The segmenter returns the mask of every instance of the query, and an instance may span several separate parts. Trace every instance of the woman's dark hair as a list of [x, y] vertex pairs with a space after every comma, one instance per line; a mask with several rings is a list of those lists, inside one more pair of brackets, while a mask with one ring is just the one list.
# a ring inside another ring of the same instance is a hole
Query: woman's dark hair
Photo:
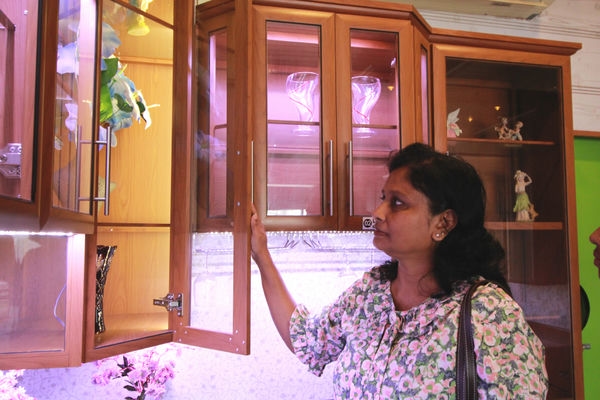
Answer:
[[[430, 212], [435, 215], [448, 209], [453, 209], [457, 217], [457, 224], [438, 245], [435, 250], [433, 273], [439, 285], [446, 294], [450, 293], [455, 282], [463, 280], [469, 280], [481, 276], [496, 283], [510, 294], [510, 290], [501, 269], [505, 254], [501, 245], [484, 227], [486, 195], [482, 180], [472, 165], [458, 157], [443, 154], [424, 144], [416, 143], [408, 146], [392, 155], [388, 163], [389, 173], [402, 167], [407, 169], [409, 179], [413, 187], [425, 195], [429, 201]], [[397, 261], [391, 261], [381, 266], [382, 278], [394, 279], [397, 273]]]

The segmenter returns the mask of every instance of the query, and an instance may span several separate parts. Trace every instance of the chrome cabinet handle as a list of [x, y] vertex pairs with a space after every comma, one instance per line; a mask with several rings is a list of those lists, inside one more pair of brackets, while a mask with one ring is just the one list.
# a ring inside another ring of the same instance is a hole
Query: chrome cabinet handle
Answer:
[[251, 203], [254, 204], [254, 141], [252, 140], [250, 144], [251, 148], [251, 155], [250, 153], [251, 161], [251, 168], [250, 172], [251, 176]]
[[111, 149], [111, 128], [107, 126], [106, 131], [106, 139], [101, 141], [101, 140], [94, 141], [96, 145], [106, 145], [105, 164], [105, 188], [103, 197], [94, 197], [94, 201], [104, 201], [104, 215], [109, 215], [110, 199], [110, 171]]
[[332, 216], [334, 215], [333, 194], [333, 166], [334, 168], [333, 161], [333, 140], [329, 140], [329, 176], [329, 215]]
[[[111, 149], [110, 143], [111, 131], [110, 127], [106, 128], [106, 140], [97, 140], [87, 141], [81, 140], [81, 127], [78, 127], [77, 138], [76, 164], [78, 168], [75, 185], [76, 195], [79, 201], [89, 201], [91, 200], [95, 202], [102, 201], [104, 202], [104, 215], [109, 215], [110, 197], [110, 171]], [[95, 196], [91, 198], [87, 197], [80, 197], [79, 191], [80, 187], [81, 156], [80, 144], [105, 145], [106, 147], [105, 164], [105, 192], [103, 197], [99, 197]], [[76, 209], [78, 212], [79, 208], [79, 202], [77, 202]]]
[[75, 203], [75, 211], [78, 212], [81, 210], [79, 204], [81, 200], [80, 194], [81, 176], [81, 146], [83, 142], [81, 141], [82, 129], [81, 125], [78, 125], [76, 134], [75, 138], [76, 154], [76, 163], [75, 186], [75, 195], [77, 200]]
[[349, 216], [353, 216], [353, 142], [349, 140], [348, 145], [348, 171], [349, 181], [348, 185], [349, 191], [348, 189], [349, 201]]

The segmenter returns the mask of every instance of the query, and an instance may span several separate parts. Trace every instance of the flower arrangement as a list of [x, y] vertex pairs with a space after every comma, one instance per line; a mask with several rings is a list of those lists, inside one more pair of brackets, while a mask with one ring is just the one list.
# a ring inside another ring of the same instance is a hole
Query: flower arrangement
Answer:
[[140, 90], [136, 89], [134, 82], [124, 74], [126, 68], [114, 54], [121, 42], [114, 29], [108, 23], [103, 23], [102, 30], [102, 48], [100, 90], [100, 100], [99, 121], [101, 126], [100, 139], [105, 141], [105, 127], [111, 127], [110, 145], [115, 148], [117, 142], [114, 132], [120, 129], [130, 127], [134, 121], [144, 120], [146, 130], [150, 127], [152, 121], [144, 98]]
[[26, 394], [25, 389], [19, 385], [18, 378], [22, 376], [25, 370], [12, 370], [4, 371], [0, 370], [0, 400], [34, 400], [34, 398]]
[[176, 349], [170, 344], [163, 347], [146, 349], [125, 354], [121, 356], [111, 357], [97, 361], [98, 371], [92, 378], [93, 384], [106, 385], [116, 379], [124, 379], [126, 384], [122, 387], [130, 393], [124, 399], [128, 400], [160, 399], [166, 390], [166, 384], [168, 380], [174, 377], [175, 357], [180, 354], [180, 349]]

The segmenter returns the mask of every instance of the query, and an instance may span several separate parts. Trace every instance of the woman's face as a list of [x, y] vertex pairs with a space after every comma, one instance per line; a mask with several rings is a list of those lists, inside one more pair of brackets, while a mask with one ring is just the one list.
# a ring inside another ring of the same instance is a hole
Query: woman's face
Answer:
[[382, 191], [382, 201], [373, 214], [376, 222], [373, 242], [374, 246], [400, 262], [412, 260], [430, 261], [435, 247], [434, 234], [440, 230], [436, 228], [440, 216], [431, 216], [429, 208], [429, 200], [424, 194], [414, 188], [408, 179], [406, 168], [399, 168], [390, 174]]

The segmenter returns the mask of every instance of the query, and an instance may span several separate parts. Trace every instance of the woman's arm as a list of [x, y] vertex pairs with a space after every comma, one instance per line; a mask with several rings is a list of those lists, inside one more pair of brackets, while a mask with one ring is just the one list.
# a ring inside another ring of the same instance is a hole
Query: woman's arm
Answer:
[[289, 349], [293, 351], [290, 337], [289, 324], [291, 316], [296, 307], [296, 304], [288, 291], [282, 278], [273, 261], [267, 246], [267, 238], [264, 226], [257, 213], [255, 206], [252, 204], [251, 227], [252, 234], [251, 239], [251, 254], [259, 269], [264, 293], [272, 318], [280, 335]]

